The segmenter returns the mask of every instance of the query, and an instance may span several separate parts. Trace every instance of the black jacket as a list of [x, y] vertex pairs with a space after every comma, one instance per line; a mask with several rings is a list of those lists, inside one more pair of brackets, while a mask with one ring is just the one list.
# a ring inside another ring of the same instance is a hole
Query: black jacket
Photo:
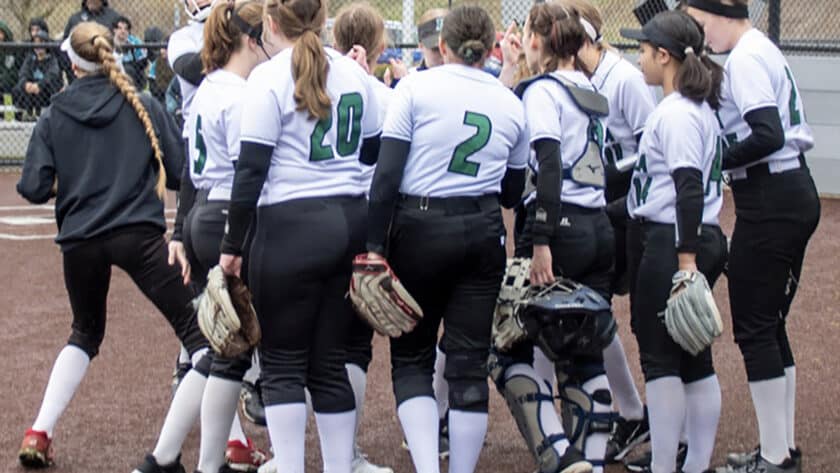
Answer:
[[48, 53], [44, 58], [39, 60], [36, 54], [32, 52], [25, 59], [18, 72], [18, 80], [15, 89], [24, 90], [25, 82], [33, 82], [38, 84], [42, 92], [48, 96], [50, 96], [60, 90], [63, 84], [59, 63], [56, 57], [52, 54]]
[[80, 23], [88, 21], [93, 21], [102, 25], [111, 30], [114, 22], [123, 15], [110, 8], [105, 1], [103, 8], [99, 12], [94, 13], [87, 9], [85, 0], [81, 1], [81, 10], [72, 15], [66, 24], [63, 37], [67, 38], [74, 27]]
[[[165, 231], [164, 208], [155, 191], [158, 168], [149, 140], [136, 113], [120, 92], [102, 74], [78, 79], [63, 92], [54, 96], [52, 106], [44, 111], [38, 121], [29, 144], [17, 190], [26, 199], [34, 203], [44, 203], [53, 196], [52, 188], [54, 180], [58, 181], [55, 211], [59, 231], [56, 241], [64, 251], [83, 241], [128, 225], [151, 224]], [[167, 184], [170, 189], [177, 189], [184, 157], [180, 130], [158, 102], [145, 93], [140, 98], [151, 118], [163, 152]]]

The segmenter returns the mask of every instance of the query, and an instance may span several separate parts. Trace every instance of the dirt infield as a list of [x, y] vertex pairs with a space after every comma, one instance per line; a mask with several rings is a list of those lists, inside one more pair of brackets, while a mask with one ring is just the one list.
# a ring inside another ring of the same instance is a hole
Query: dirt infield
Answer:
[[[120, 270], [115, 271], [110, 290], [108, 332], [100, 353], [55, 432], [56, 472], [129, 472], [154, 445], [169, 401], [171, 372], [179, 346], [160, 315]], [[0, 401], [0, 472], [21, 472], [15, 456], [24, 431], [33, 422], [54, 358], [69, 336], [70, 308], [64, 287], [60, 251], [50, 238], [56, 231], [50, 208], [27, 207], [13, 190], [18, 174], [0, 172], [0, 279], [6, 285], [0, 293], [0, 307], [6, 307], [0, 319], [0, 363], [3, 373]], [[824, 200], [820, 226], [810, 246], [789, 327], [798, 363], [797, 440], [803, 451], [806, 473], [837, 472], [840, 461], [840, 409], [836, 408], [840, 391], [840, 258], [840, 200]], [[725, 277], [714, 290], [728, 327], [715, 348], [715, 360], [723, 392], [723, 409], [714, 461], [719, 463], [728, 450], [752, 448], [757, 442], [757, 433], [740, 354], [732, 340]], [[376, 463], [391, 465], [397, 473], [413, 472], [408, 454], [400, 448], [402, 434], [396, 417], [387, 359], [387, 342], [376, 339], [360, 445]], [[530, 473], [534, 465], [501, 398], [492, 389], [491, 414], [487, 443], [478, 466], [480, 472]], [[628, 329], [629, 319], [627, 298], [619, 298], [614, 305], [624, 343], [639, 384], [638, 356], [635, 342]], [[321, 471], [316, 432], [312, 421], [308, 429], [307, 471]], [[183, 462], [190, 472], [197, 460], [198, 429], [194, 429], [183, 450]], [[259, 445], [267, 446], [266, 432], [251, 425], [245, 427]], [[726, 232], [732, 229], [732, 201], [727, 197], [723, 219]], [[624, 469], [611, 466], [607, 472], [616, 473]]]

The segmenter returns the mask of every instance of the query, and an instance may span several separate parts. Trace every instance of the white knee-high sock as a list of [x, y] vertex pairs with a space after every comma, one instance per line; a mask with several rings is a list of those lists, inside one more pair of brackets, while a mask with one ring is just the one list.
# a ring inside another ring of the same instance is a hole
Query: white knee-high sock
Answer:
[[477, 464], [487, 430], [488, 412], [470, 412], [451, 409], [448, 420], [450, 448], [449, 465], [449, 473], [473, 473]]
[[789, 455], [788, 447], [786, 403], [787, 383], [786, 377], [781, 377], [755, 382], [750, 382], [749, 386], [757, 416], [761, 451], [761, 456], [770, 462], [776, 464], [782, 463]]
[[199, 417], [203, 393], [208, 378], [192, 369], [185, 376], [173, 398], [168, 411], [156, 445], [152, 453], [158, 464], [162, 466], [169, 465], [177, 459], [186, 437], [192, 429]]
[[411, 455], [413, 464], [417, 473], [439, 473], [439, 418], [435, 415], [437, 411], [436, 401], [430, 397], [421, 396], [409, 399], [401, 403], [398, 407], [398, 414]]
[[234, 411], [234, 415], [230, 427], [230, 433], [228, 439], [230, 441], [237, 441], [244, 445], [247, 445], [248, 440], [246, 435], [242, 427], [240, 418], [238, 412]]
[[[564, 433], [563, 427], [556, 410], [553, 402], [541, 401], [539, 409], [539, 417], [540, 427], [545, 435], [548, 436]], [[509, 381], [518, 375], [529, 379], [535, 382], [539, 387], [540, 393], [547, 396], [552, 395], [547, 384], [537, 373], [532, 366], [522, 363], [511, 365], [505, 372], [505, 381]], [[562, 456], [570, 444], [564, 436], [552, 444], [558, 455]]]
[[445, 377], [446, 354], [441, 351], [439, 347], [436, 347], [436, 355], [435, 366], [433, 376], [433, 388], [438, 410], [439, 419], [443, 419], [449, 407], [449, 384]]
[[796, 369], [794, 365], [789, 367], [785, 368], [786, 389], [786, 409], [787, 441], [788, 447], [791, 451], [796, 448], [795, 439], [795, 424], [796, 390]]
[[[586, 444], [584, 453], [587, 460], [593, 463], [593, 473], [603, 473], [603, 468], [602, 464], [606, 451], [606, 447], [609, 437], [609, 433], [595, 433], [589, 435], [586, 440]], [[591, 397], [597, 390], [605, 390], [609, 391], [609, 383], [606, 375], [600, 375], [585, 382], [582, 387]], [[593, 411], [596, 413], [607, 413], [611, 412], [611, 405], [598, 403], [593, 400]]]
[[[201, 405], [201, 439], [198, 465], [197, 469], [202, 472], [217, 472], [224, 462], [224, 453], [227, 441], [233, 430], [231, 426], [234, 421], [240, 390], [241, 383], [234, 381], [214, 376], [210, 376], [206, 384]], [[241, 426], [238, 427], [241, 433]]]
[[718, 379], [715, 374], [706, 378], [684, 385], [686, 400], [686, 427], [688, 439], [688, 451], [683, 469], [684, 473], [701, 473], [708, 470], [714, 447], [721, 407], [721, 394]]
[[612, 395], [620, 415], [624, 418], [630, 420], [641, 420], [644, 415], [644, 407], [630, 371], [624, 348], [617, 333], [610, 344], [603, 351], [604, 364]]
[[49, 438], [52, 438], [55, 425], [73, 397], [89, 366], [90, 359], [84, 351], [73, 345], [66, 345], [58, 355], [54, 363], [46, 389], [42, 403], [32, 429], [46, 432]]
[[544, 380], [543, 384], [547, 383], [550, 385], [548, 389], [553, 394], [556, 388], [556, 376], [554, 363], [550, 360], [547, 357], [539, 347], [535, 346], [533, 350], [533, 368], [541, 380]]
[[366, 372], [359, 366], [348, 362], [345, 366], [350, 384], [354, 394], [356, 409], [356, 419], [354, 429], [354, 440], [358, 435], [359, 426], [363, 417], [366, 392]]
[[351, 410], [343, 413], [315, 413], [316, 422], [318, 427], [324, 473], [351, 473], [351, 465], [354, 455], [354, 448], [356, 417], [356, 410]]
[[304, 473], [305, 465], [305, 435], [307, 416], [307, 409], [305, 403], [292, 403], [266, 406], [265, 410], [268, 429], [271, 443], [274, 447], [274, 463], [278, 472], [289, 473]]
[[676, 459], [680, 434], [685, 420], [686, 398], [683, 384], [680, 378], [675, 376], [670, 376], [655, 379], [646, 383], [646, 390], [648, 402], [648, 412], [651, 430], [652, 473], [673, 473], [676, 469]]

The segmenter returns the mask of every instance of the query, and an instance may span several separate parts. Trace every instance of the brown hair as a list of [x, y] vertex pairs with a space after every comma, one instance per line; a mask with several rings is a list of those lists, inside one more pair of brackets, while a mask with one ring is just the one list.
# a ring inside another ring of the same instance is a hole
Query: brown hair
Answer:
[[[547, 73], [556, 70], [561, 61], [576, 58], [578, 52], [584, 43], [585, 32], [580, 22], [580, 17], [577, 10], [558, 3], [541, 3], [535, 5], [530, 11], [528, 18], [528, 25], [532, 34], [542, 37], [544, 60], [542, 66]], [[577, 67], [580, 61], [575, 61]]]
[[325, 51], [319, 37], [326, 18], [326, 0], [268, 0], [265, 6], [265, 13], [272, 18], [287, 39], [297, 41], [293, 48], [292, 61], [292, 75], [295, 81], [294, 97], [299, 111], [307, 110], [311, 118], [325, 119], [330, 115], [331, 101], [326, 89], [327, 76], [329, 65]]
[[201, 52], [201, 58], [206, 74], [222, 68], [229, 62], [231, 55], [239, 50], [241, 45], [240, 37], [250, 32], [243, 29], [243, 25], [239, 22], [234, 20], [234, 14], [252, 28], [258, 28], [262, 21], [263, 6], [258, 2], [249, 0], [235, 2], [231, 0], [214, 7], [205, 24], [204, 31], [204, 45]]
[[333, 33], [337, 50], [343, 53], [349, 52], [354, 45], [360, 45], [366, 50], [369, 66], [373, 67], [385, 43], [384, 28], [384, 21], [380, 13], [369, 4], [365, 2], [353, 3], [342, 8], [337, 15], [334, 22]]
[[131, 80], [121, 69], [115, 59], [113, 37], [109, 29], [94, 22], [82, 22], [71, 31], [70, 40], [72, 49], [83, 59], [102, 65], [102, 72], [107, 75], [111, 82], [120, 92], [135, 111], [141, 123], [150, 142], [158, 168], [156, 191], [160, 199], [164, 200], [166, 190], [165, 185], [166, 178], [163, 163], [163, 154], [151, 120], [146, 109], [140, 100]]
[[446, 15], [441, 32], [441, 37], [446, 45], [466, 64], [471, 66], [478, 63], [482, 63], [494, 46], [496, 37], [494, 24], [488, 13], [478, 5], [460, 5]]

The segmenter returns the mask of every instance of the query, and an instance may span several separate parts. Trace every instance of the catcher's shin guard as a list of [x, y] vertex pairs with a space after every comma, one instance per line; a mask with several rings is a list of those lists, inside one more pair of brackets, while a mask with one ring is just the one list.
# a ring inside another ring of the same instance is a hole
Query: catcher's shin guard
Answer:
[[[562, 452], [557, 452], [552, 444], [566, 437], [557, 418], [552, 396], [547, 386], [537, 380], [537, 376], [532, 367], [524, 364], [516, 364], [501, 371], [491, 372], [498, 390], [504, 397], [520, 431], [527, 445], [538, 463], [538, 473], [555, 473], [562, 470]], [[553, 416], [555, 427], [550, 425]]]
[[[563, 426], [570, 442], [581, 451], [585, 451], [587, 438], [591, 435], [599, 433], [610, 435], [615, 416], [611, 408], [612, 398], [608, 389], [597, 389], [591, 394], [587, 392], [579, 385], [568, 380], [559, 384], [559, 396], [562, 402], [562, 412]], [[558, 372], [558, 377], [563, 376]]]

